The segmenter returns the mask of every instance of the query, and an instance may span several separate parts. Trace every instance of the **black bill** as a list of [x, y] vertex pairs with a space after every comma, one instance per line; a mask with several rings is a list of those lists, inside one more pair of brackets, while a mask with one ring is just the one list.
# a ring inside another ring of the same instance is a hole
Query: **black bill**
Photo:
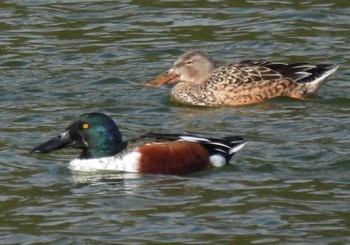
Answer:
[[69, 131], [67, 131], [65, 132], [54, 138], [53, 138], [46, 142], [30, 150], [30, 153], [48, 153], [52, 151], [56, 150], [70, 146], [74, 143], [74, 141], [70, 136]]

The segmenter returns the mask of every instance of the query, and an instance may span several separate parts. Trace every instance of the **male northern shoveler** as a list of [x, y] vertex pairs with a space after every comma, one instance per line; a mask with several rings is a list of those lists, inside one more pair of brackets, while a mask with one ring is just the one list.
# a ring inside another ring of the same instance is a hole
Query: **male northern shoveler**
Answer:
[[171, 99], [177, 102], [193, 105], [206, 106], [229, 105], [240, 105], [256, 103], [272, 98], [280, 96], [287, 96], [300, 99], [305, 99], [310, 95], [315, 93], [324, 79], [336, 71], [338, 66], [327, 64], [314, 65], [306, 63], [299, 63], [291, 64], [277, 63], [261, 60], [260, 61], [248, 60], [233, 64], [228, 64], [217, 67], [215, 67], [213, 60], [205, 52], [195, 50], [187, 52], [178, 58], [171, 69], [155, 78], [148, 81], [146, 85], [157, 86], [168, 83], [179, 82], [171, 91]]
[[247, 143], [239, 136], [232, 136], [219, 139], [198, 137], [193, 135], [167, 134], [162, 134], [150, 133], [129, 141], [123, 141], [122, 136], [117, 126], [111, 118], [102, 113], [87, 113], [80, 116], [79, 119], [68, 126], [65, 132], [54, 138], [32, 149], [30, 152], [46, 153], [66, 147], [73, 147], [83, 149], [79, 158], [70, 162], [70, 168], [73, 170], [88, 171], [103, 170], [117, 170], [133, 172], [160, 174], [189, 174], [204, 170], [212, 166], [221, 166], [229, 162], [232, 156]]

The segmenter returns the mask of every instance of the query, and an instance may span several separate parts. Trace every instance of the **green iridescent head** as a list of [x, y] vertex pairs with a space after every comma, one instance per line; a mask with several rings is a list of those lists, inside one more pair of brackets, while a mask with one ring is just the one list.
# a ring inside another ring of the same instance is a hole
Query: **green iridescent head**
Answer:
[[54, 138], [32, 149], [31, 152], [47, 153], [61, 148], [70, 147], [78, 148], [83, 150], [79, 158], [83, 159], [98, 158], [110, 156], [114, 155], [125, 149], [126, 145], [122, 140], [122, 136], [117, 126], [111, 118], [102, 113], [87, 113], [80, 116], [79, 119], [68, 126], [65, 132]]

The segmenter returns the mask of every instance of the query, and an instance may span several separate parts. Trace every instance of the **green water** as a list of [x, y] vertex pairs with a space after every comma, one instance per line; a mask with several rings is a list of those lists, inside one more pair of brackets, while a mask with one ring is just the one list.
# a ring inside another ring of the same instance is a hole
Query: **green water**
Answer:
[[[321, 0], [297, 1], [126, 1], [1, 1], [0, 6], [0, 111], [0, 244], [254, 244], [350, 244], [350, 162], [349, 158], [350, 72], [350, 2], [341, 0], [325, 3]], [[71, 173], [67, 168], [67, 163], [79, 154], [73, 150], [65, 150], [47, 155], [29, 154], [29, 149], [60, 132], [82, 112], [102, 111], [114, 118], [126, 139], [148, 132], [184, 132], [212, 136], [241, 135], [250, 143], [236, 155], [229, 166], [186, 177], [171, 176], [139, 175], [115, 172], [86, 174]], [[143, 86], [144, 81], [165, 70], [182, 53], [193, 48], [205, 50], [216, 59], [233, 61], [252, 58], [286, 62], [334, 63], [342, 66], [319, 91], [319, 96], [310, 101], [303, 101], [281, 98], [255, 105], [237, 107], [203, 108], [181, 106], [168, 102], [169, 87], [154, 88]]]

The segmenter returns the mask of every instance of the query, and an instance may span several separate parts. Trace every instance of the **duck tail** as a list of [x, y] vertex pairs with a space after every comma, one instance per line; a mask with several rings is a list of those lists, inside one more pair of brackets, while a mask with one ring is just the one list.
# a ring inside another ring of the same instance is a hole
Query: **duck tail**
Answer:
[[248, 142], [243, 139], [242, 137], [238, 136], [229, 136], [221, 139], [226, 142], [224, 144], [226, 147], [228, 155], [227, 161], [228, 161], [232, 158], [234, 154], [244, 147]]
[[208, 150], [209, 155], [211, 163], [215, 166], [218, 167], [222, 166], [229, 162], [233, 155], [245, 146], [248, 143], [244, 139], [239, 136], [231, 136], [220, 139], [210, 138], [205, 138], [189, 136], [180, 137], [184, 140], [195, 142], [200, 144]]
[[260, 62], [264, 66], [269, 68], [280, 73], [284, 78], [290, 79], [299, 84], [298, 93], [300, 95], [296, 96], [302, 98], [310, 94], [316, 93], [318, 89], [325, 79], [336, 71], [340, 67], [332, 64], [322, 64], [314, 65], [307, 63], [297, 63], [291, 64], [266, 62], [264, 63]]
[[319, 88], [323, 83], [327, 77], [334, 73], [334, 72], [340, 67], [332, 64], [321, 64], [317, 65], [303, 64], [295, 64], [295, 66], [293, 66], [294, 74], [297, 75], [297, 79], [294, 79], [294, 81], [301, 85], [305, 90], [306, 94], [315, 94]]
[[306, 69], [300, 73], [305, 75], [304, 77], [296, 81], [296, 82], [300, 84], [306, 89], [306, 93], [308, 94], [312, 94], [316, 93], [319, 88], [326, 78], [333, 74], [333, 73], [340, 67], [332, 64], [319, 64], [321, 65], [316, 65], [314, 66], [310, 65], [310, 68]]

